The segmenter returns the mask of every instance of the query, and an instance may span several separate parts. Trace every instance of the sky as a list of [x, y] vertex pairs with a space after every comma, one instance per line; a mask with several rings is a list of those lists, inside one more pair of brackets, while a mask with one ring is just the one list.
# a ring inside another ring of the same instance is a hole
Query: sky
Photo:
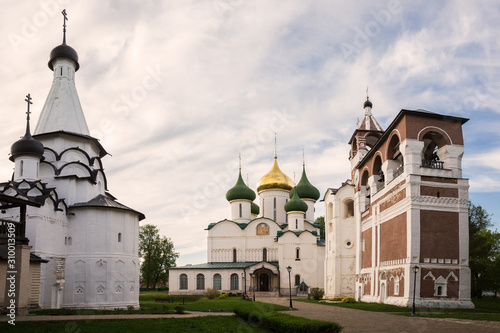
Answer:
[[[67, 42], [78, 52], [80, 68], [76, 75], [76, 85], [90, 131], [111, 155], [103, 159], [109, 190], [120, 202], [144, 213], [147, 218], [140, 224], [156, 224], [163, 235], [171, 238], [180, 256], [177, 265], [206, 262], [206, 227], [211, 223], [230, 217], [230, 208], [224, 193], [236, 183], [240, 153], [243, 177], [254, 191], [256, 182], [272, 167], [275, 132], [279, 165], [286, 174], [299, 181], [304, 151], [308, 179], [323, 193], [330, 187], [339, 187], [349, 176], [348, 141], [362, 115], [367, 86], [375, 118], [385, 129], [401, 109], [421, 109], [471, 119], [464, 125], [465, 151], [463, 159], [463, 177], [470, 179], [470, 199], [493, 215], [494, 228], [500, 228], [500, 38], [500, 1], [438, 1], [277, 1], [267, 0], [145, 1], [67, 0], [17, 1], [0, 0], [0, 170], [0, 178], [6, 180], [12, 177], [13, 165], [8, 159], [11, 144], [24, 134], [27, 92], [33, 97], [32, 129], [36, 123], [51, 85], [52, 74], [47, 65], [50, 51], [62, 42], [62, 9], [68, 12]], [[317, 202], [316, 217], [323, 215], [323, 203]]]

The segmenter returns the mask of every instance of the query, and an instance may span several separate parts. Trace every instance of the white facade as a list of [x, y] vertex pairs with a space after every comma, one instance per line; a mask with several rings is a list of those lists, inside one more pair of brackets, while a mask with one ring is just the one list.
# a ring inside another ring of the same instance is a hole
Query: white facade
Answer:
[[[74, 83], [75, 73], [78, 68], [76, 52], [64, 43], [52, 52], [49, 67], [54, 70], [52, 86], [42, 111], [33, 137], [44, 145], [43, 158], [27, 155], [12, 156], [15, 162], [14, 181], [2, 184], [3, 193], [12, 195], [17, 191], [32, 187], [28, 193], [34, 200], [42, 200], [42, 208], [27, 207], [26, 235], [32, 247], [31, 252], [50, 262], [41, 265], [39, 305], [43, 308], [115, 308], [138, 307], [139, 283], [139, 269], [138, 248], [139, 220], [143, 219], [144, 215], [119, 203], [107, 190], [107, 182], [101, 158], [108, 154], [96, 139], [90, 136]], [[2, 217], [15, 220], [18, 216], [16, 211], [8, 211]], [[58, 48], [67, 53], [56, 52]]]
[[[300, 293], [299, 286], [303, 281], [309, 288], [324, 288], [324, 243], [319, 238], [319, 226], [312, 220], [305, 219], [306, 215], [305, 211], [286, 211], [285, 206], [290, 200], [290, 187], [286, 183], [273, 185], [259, 191], [260, 215], [250, 212], [252, 202], [248, 199], [230, 199], [231, 211], [231, 220], [226, 219], [209, 225], [207, 239], [207, 264], [189, 265], [170, 269], [169, 286], [171, 294], [203, 294], [207, 288], [216, 288], [224, 292], [243, 293], [251, 296], [253, 292], [263, 295], [288, 295], [290, 286], [287, 267], [291, 267], [292, 294]], [[315, 200], [309, 199], [306, 206], [308, 210], [313, 208]], [[279, 169], [279, 176], [286, 181], [287, 178]], [[246, 185], [241, 184], [246, 192], [251, 191]], [[306, 287], [302, 292], [306, 295], [308, 291]], [[235, 285], [236, 277], [240, 283]], [[223, 280], [220, 286], [218, 280]], [[201, 280], [206, 282], [201, 286]]]

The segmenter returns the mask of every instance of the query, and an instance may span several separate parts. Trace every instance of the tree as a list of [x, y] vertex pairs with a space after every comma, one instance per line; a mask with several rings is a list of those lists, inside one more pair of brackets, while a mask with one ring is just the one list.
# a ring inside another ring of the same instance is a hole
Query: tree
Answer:
[[141, 226], [139, 232], [139, 255], [142, 259], [141, 270], [141, 275], [148, 289], [149, 289], [151, 285], [154, 290], [157, 285], [162, 283], [165, 284], [168, 280], [168, 272], [167, 268], [176, 266], [176, 260], [179, 256], [179, 253], [174, 252], [174, 245], [170, 238], [164, 236], [160, 236], [157, 226], [149, 224]]
[[482, 298], [482, 290], [488, 290], [495, 291], [500, 289], [498, 274], [500, 270], [500, 233], [487, 229], [493, 226], [490, 215], [479, 205], [475, 205], [469, 201], [469, 266], [471, 270], [472, 284], [472, 297]]
[[321, 239], [325, 239], [325, 223], [324, 216], [319, 216], [321, 217], [316, 218], [315, 223], [320, 225], [320, 237]]

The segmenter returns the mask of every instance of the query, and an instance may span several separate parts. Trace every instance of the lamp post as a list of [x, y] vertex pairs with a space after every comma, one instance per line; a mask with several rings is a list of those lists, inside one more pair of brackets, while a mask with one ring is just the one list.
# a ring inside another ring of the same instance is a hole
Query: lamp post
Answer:
[[255, 280], [254, 282], [255, 273], [251, 273], [250, 276], [252, 280], [252, 284], [251, 282], [253, 293], [253, 301], [255, 301]]
[[413, 266], [412, 269], [414, 273], [414, 284], [413, 297], [412, 314], [412, 315], [416, 315], [415, 308], [415, 302], [416, 288], [417, 272], [419, 271], [419, 267], [417, 266]]
[[291, 288], [291, 272], [292, 268], [289, 266], [288, 265], [287, 269], [289, 276], [289, 288], [290, 304], [290, 308], [292, 311], [293, 307], [292, 305]]

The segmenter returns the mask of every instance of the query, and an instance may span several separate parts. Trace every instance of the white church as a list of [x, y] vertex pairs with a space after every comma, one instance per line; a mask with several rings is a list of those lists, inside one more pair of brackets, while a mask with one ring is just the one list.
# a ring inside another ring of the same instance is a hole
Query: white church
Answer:
[[231, 218], [208, 224], [208, 232], [207, 241], [208, 263], [170, 268], [169, 279], [170, 294], [203, 294], [207, 288], [214, 288], [224, 292], [241, 293], [250, 296], [272, 296], [289, 295], [290, 286], [289, 278], [293, 286], [292, 294], [308, 293], [308, 288], [324, 288], [324, 241], [319, 237], [320, 226], [314, 222], [314, 205], [320, 196], [319, 190], [311, 184], [307, 178], [304, 165], [302, 177], [295, 187], [290, 178], [279, 169], [276, 153], [271, 170], [260, 179], [257, 185], [258, 200], [259, 204], [254, 203], [257, 194], [244, 183], [241, 174], [241, 168], [235, 185], [227, 191], [226, 198], [230, 205]]
[[[80, 66], [77, 53], [73, 48], [66, 44], [66, 24], [64, 24], [63, 43], [52, 50], [48, 66], [53, 73], [52, 85], [32, 136], [29, 124], [29, 106], [32, 98], [28, 95], [28, 121], [25, 135], [12, 145], [10, 159], [16, 164], [12, 180], [0, 184], [0, 232], [5, 239], [6, 226], [10, 222], [17, 224], [16, 253], [21, 288], [16, 299], [20, 309], [24, 307], [59, 308], [124, 308], [128, 306], [139, 307], [139, 272], [138, 243], [139, 221], [145, 218], [143, 214], [120, 203], [110, 194], [102, 160], [108, 154], [97, 139], [90, 135], [75, 85], [75, 75]], [[6, 261], [0, 261], [0, 280], [5, 282]], [[7, 304], [8, 300], [2, 289], [0, 303]]]

